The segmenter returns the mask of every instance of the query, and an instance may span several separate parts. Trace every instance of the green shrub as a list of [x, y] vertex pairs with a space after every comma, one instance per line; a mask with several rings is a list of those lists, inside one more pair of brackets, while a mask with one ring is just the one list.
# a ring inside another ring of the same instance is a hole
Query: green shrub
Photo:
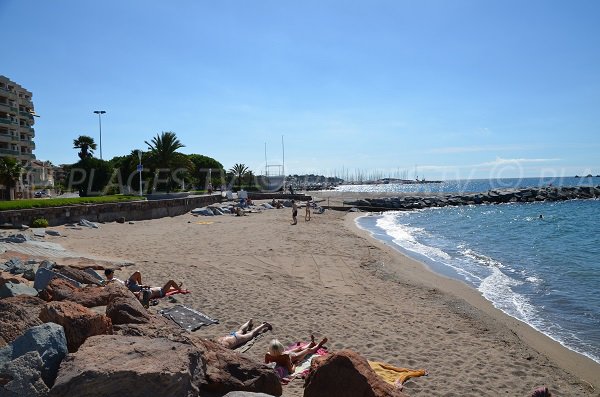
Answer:
[[114, 195], [116, 196], [85, 197], [65, 198], [34, 199], [6, 201], [0, 201], [0, 211], [7, 210], [17, 210], [35, 208], [57, 207], [61, 206], [74, 205], [97, 204], [105, 203], [131, 201], [144, 200], [146, 199], [138, 196]]
[[48, 220], [44, 218], [35, 218], [32, 222], [31, 226], [34, 228], [45, 228], [49, 226]]

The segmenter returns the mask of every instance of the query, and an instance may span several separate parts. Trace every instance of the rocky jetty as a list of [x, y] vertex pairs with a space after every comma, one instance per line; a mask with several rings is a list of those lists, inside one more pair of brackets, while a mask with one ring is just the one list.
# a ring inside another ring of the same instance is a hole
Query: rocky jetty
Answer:
[[368, 198], [352, 201], [344, 201], [344, 205], [350, 205], [363, 210], [377, 211], [388, 210], [409, 210], [433, 207], [439, 207], [484, 204], [517, 203], [522, 203], [542, 201], [560, 201], [576, 199], [594, 199], [600, 197], [600, 186], [581, 186], [577, 187], [552, 187], [492, 190], [480, 193], [450, 194], [408, 195], [396, 197], [376, 198]]

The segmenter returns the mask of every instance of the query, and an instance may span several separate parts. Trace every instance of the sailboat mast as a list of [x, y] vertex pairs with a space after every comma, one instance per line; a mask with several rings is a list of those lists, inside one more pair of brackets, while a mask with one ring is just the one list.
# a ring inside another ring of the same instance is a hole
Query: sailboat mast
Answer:
[[284, 142], [284, 138], [283, 134], [281, 139], [282, 145], [282, 164], [283, 182], [283, 190], [285, 193], [286, 183], [285, 164], [285, 153]]

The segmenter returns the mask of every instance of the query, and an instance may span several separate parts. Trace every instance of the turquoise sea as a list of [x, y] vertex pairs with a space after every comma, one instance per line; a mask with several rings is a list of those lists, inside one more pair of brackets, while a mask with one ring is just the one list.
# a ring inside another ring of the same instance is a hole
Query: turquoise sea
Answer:
[[[567, 347], [600, 363], [600, 199], [556, 202], [522, 203], [435, 208], [406, 212], [389, 212], [378, 215], [357, 218], [358, 226], [370, 231], [374, 237], [391, 243], [399, 250], [425, 263], [434, 271], [463, 281], [475, 288], [498, 309], [528, 324]], [[572, 186], [582, 185], [582, 179], [600, 182], [600, 178], [561, 178], [553, 181], [553, 185]], [[486, 191], [499, 183], [506, 185], [506, 180], [501, 181], [470, 182], [479, 189], [466, 191]], [[548, 182], [534, 183], [506, 187], [547, 186]], [[420, 189], [427, 189], [422, 185], [414, 185]], [[382, 185], [388, 190], [391, 185]]]

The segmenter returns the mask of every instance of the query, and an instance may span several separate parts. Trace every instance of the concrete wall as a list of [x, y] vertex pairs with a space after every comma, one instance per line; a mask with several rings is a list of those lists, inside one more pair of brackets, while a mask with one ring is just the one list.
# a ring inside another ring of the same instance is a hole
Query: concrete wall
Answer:
[[214, 195], [212, 196], [202, 196], [171, 199], [100, 204], [91, 204], [21, 210], [0, 211], [0, 224], [10, 223], [16, 226], [25, 225], [30, 225], [34, 218], [44, 218], [48, 220], [50, 226], [54, 226], [69, 223], [76, 223], [83, 219], [94, 222], [112, 222], [119, 218], [124, 217], [126, 221], [134, 221], [181, 215], [195, 208], [221, 202], [221, 196]]

